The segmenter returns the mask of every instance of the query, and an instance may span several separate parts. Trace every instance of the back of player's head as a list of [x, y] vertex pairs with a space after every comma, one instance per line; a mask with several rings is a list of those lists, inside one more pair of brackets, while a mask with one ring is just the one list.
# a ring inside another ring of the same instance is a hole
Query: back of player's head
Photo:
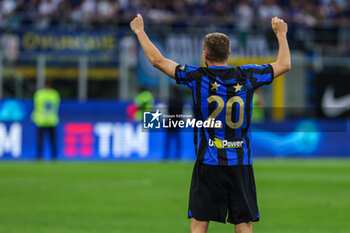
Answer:
[[226, 34], [220, 33], [214, 32], [216, 33], [211, 33], [206, 35], [204, 40], [203, 47], [206, 52], [206, 59], [213, 62], [223, 62], [227, 60], [230, 54], [230, 40]]
[[45, 86], [43, 87], [48, 88], [53, 88], [54, 84], [53, 85], [53, 80], [46, 80], [45, 82]]

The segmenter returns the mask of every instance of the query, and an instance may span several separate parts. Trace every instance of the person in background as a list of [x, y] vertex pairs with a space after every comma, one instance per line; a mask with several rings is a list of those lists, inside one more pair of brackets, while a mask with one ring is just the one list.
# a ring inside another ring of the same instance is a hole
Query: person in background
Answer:
[[251, 118], [252, 123], [261, 123], [265, 120], [264, 107], [265, 106], [263, 92], [261, 89], [257, 89], [254, 94], [253, 99], [253, 103], [252, 120]]
[[143, 113], [146, 111], [152, 111], [154, 107], [154, 98], [151, 92], [145, 89], [146, 88], [142, 88], [141, 87], [140, 92], [134, 99], [134, 102], [137, 107], [137, 111], [135, 116], [135, 120], [137, 121], [141, 121], [143, 118]]
[[60, 94], [47, 83], [44, 88], [37, 90], [34, 95], [34, 109], [32, 115], [32, 119], [38, 130], [37, 139], [37, 160], [42, 160], [42, 153], [44, 141], [44, 135], [49, 133], [51, 143], [52, 159], [57, 160], [56, 138], [55, 133], [55, 129], [59, 121], [59, 115], [58, 115], [60, 103]]
[[[254, 16], [254, 10], [249, 0], [241, 0], [238, 4], [235, 13], [236, 20], [236, 24], [238, 31], [238, 37], [240, 44], [246, 47], [246, 43], [249, 32], [251, 29], [253, 24]], [[243, 18], [246, 20], [239, 20]]]
[[[173, 148], [175, 152], [175, 159], [178, 160], [181, 158], [181, 139], [179, 129], [179, 127], [171, 127], [167, 129], [165, 141], [164, 160], [164, 161], [168, 161], [170, 157], [171, 152], [171, 148]], [[171, 90], [171, 94], [169, 99], [168, 102], [168, 114], [170, 115], [174, 115], [174, 117], [172, 117], [172, 121], [178, 122], [181, 118], [180, 116], [183, 112], [183, 107], [184, 103], [180, 89], [176, 86], [172, 86]], [[176, 143], [171, 143], [174, 141]]]

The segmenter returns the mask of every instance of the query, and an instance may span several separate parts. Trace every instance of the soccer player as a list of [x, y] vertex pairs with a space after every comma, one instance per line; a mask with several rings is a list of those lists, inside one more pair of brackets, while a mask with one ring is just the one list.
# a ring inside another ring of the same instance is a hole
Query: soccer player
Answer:
[[175, 79], [177, 83], [186, 85], [192, 89], [196, 120], [214, 119], [222, 121], [222, 128], [195, 128], [194, 141], [197, 158], [194, 168], [190, 191], [188, 216], [191, 220], [191, 233], [206, 233], [210, 221], [226, 222], [226, 217], [228, 212], [227, 221], [235, 225], [236, 233], [252, 233], [252, 222], [258, 221], [260, 217], [257, 204], [256, 191], [252, 165], [251, 139], [249, 128], [251, 119], [253, 94], [256, 89], [264, 85], [269, 84], [277, 77], [291, 69], [291, 61], [289, 48], [286, 36], [287, 30], [287, 24], [282, 20], [276, 17], [270, 20], [278, 41], [279, 49], [276, 61], [270, 64], [260, 65], [248, 65], [232, 68], [227, 65], [227, 60], [230, 54], [230, 39], [223, 33], [213, 33], [206, 35], [203, 45], [203, 58], [207, 67], [197, 67], [185, 65], [180, 65], [175, 62], [164, 57], [149, 39], [144, 30], [143, 17], [139, 13], [136, 18], [131, 21], [130, 25], [132, 30], [136, 35], [147, 57], [153, 66]]

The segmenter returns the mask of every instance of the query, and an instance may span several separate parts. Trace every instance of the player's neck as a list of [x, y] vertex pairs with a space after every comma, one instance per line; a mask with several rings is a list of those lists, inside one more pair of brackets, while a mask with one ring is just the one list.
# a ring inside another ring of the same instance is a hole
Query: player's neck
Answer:
[[223, 62], [211, 62], [207, 61], [207, 65], [208, 67], [215, 66], [228, 66], [227, 61]]

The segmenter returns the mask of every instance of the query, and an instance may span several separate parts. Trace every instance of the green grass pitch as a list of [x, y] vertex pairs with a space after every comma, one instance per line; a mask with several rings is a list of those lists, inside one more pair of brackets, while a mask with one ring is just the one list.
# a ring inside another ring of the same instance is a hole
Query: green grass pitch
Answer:
[[[189, 163], [12, 163], [0, 163], [0, 233], [142, 233], [162, 233], [166, 232], [179, 233], [189, 232], [189, 220], [186, 220], [188, 195], [193, 164]], [[256, 160], [255, 171], [261, 219], [259, 223], [254, 224], [255, 233], [350, 233], [350, 160]], [[233, 226], [229, 224], [211, 223], [209, 232], [233, 232]]]

